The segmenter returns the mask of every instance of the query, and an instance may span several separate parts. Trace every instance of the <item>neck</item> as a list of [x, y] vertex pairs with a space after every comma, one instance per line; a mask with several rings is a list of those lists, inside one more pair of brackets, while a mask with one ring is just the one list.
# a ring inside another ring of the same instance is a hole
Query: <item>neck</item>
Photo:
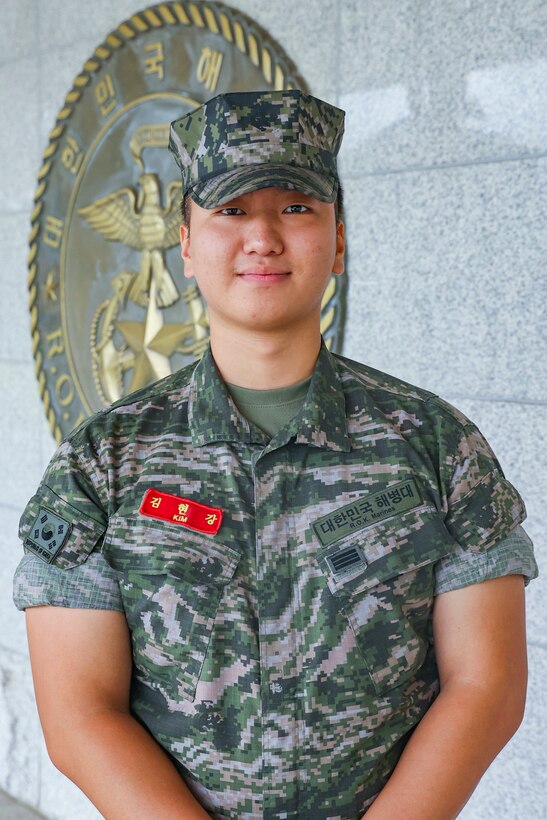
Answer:
[[286, 333], [274, 334], [233, 332], [229, 329], [220, 330], [211, 327], [211, 347], [215, 362], [224, 380], [238, 386], [261, 390], [285, 387], [308, 378], [312, 373], [320, 350], [321, 340], [319, 326], [309, 330], [300, 330], [297, 337]]

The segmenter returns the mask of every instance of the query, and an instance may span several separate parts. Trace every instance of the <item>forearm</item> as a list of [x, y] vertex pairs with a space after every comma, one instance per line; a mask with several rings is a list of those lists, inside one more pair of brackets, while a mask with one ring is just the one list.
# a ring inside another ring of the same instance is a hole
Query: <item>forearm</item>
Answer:
[[167, 755], [142, 726], [130, 714], [108, 709], [92, 712], [78, 722], [71, 724], [71, 729], [65, 732], [56, 754], [52, 754], [52, 758], [59, 769], [83, 791], [107, 820], [148, 820], [152, 817], [156, 820], [201, 820], [210, 816], [199, 804], [193, 796]]
[[407, 820], [450, 820], [458, 815], [472, 793], [486, 769], [517, 728], [520, 718], [520, 704], [509, 695], [504, 701], [496, 696], [495, 690], [486, 690], [473, 684], [465, 685], [459, 684], [452, 687], [447, 685], [416, 728], [388, 782], [366, 814], [367, 820], [391, 820], [395, 817], [403, 817]]

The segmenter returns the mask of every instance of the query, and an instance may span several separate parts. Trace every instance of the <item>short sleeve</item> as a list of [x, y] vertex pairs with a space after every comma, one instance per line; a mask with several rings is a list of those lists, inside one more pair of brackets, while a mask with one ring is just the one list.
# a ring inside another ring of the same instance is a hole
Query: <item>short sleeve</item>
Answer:
[[79, 434], [73, 435], [61, 444], [50, 462], [38, 490], [28, 503], [20, 519], [19, 534], [26, 553], [20, 562], [14, 577], [14, 603], [20, 609], [44, 605], [84, 608], [123, 610], [117, 574], [109, 565], [102, 554], [103, 539], [107, 524], [108, 494], [99, 461], [83, 425]]
[[61, 569], [73, 568], [84, 563], [91, 553], [102, 548], [102, 542], [108, 519], [106, 509], [100, 498], [100, 488], [90, 478], [89, 459], [69, 441], [65, 441], [54, 454], [36, 494], [31, 498], [22, 515], [19, 527], [19, 536], [27, 553], [33, 553], [38, 559]]
[[508, 537], [526, 517], [525, 505], [517, 490], [506, 478], [498, 461], [490, 446], [478, 428], [457, 410], [441, 400], [435, 399], [439, 411], [439, 469], [446, 527], [460, 549], [476, 553], [487, 551], [500, 541]]
[[14, 577], [13, 600], [18, 609], [36, 606], [55, 606], [86, 609], [99, 609], [123, 611], [123, 607], [117, 574], [108, 564], [102, 554], [94, 551], [85, 562], [71, 568], [62, 569], [30, 553], [24, 556], [18, 566]]
[[532, 542], [523, 528], [519, 524], [511, 533], [485, 551], [466, 550], [457, 545], [455, 552], [437, 562], [435, 573], [435, 595], [439, 594], [505, 575], [518, 574], [523, 576], [526, 584], [538, 576], [538, 568], [534, 556]]

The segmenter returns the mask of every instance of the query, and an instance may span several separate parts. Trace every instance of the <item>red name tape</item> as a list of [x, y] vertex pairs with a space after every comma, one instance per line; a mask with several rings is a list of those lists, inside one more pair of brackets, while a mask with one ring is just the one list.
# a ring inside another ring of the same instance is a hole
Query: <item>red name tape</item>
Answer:
[[217, 533], [220, 527], [223, 513], [221, 509], [210, 507], [191, 500], [155, 490], [151, 488], [145, 494], [140, 509], [140, 513], [146, 516], [174, 523], [191, 529], [200, 532], [213, 535]]

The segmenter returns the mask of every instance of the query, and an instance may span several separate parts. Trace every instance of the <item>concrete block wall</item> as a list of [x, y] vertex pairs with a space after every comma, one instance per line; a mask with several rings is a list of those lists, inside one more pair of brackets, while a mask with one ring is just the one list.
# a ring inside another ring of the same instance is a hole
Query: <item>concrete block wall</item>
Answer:
[[[293, 59], [314, 93], [347, 109], [347, 134], [340, 161], [346, 193], [349, 246], [349, 286], [345, 354], [439, 393], [475, 420], [494, 448], [508, 477], [523, 493], [529, 512], [527, 528], [535, 543], [540, 566], [545, 556], [546, 521], [541, 503], [545, 484], [546, 374], [544, 261], [547, 255], [547, 10], [535, 0], [334, 0], [230, 1], [261, 24]], [[11, 606], [11, 577], [21, 553], [15, 534], [21, 510], [37, 484], [54, 447], [38, 396], [30, 347], [26, 286], [27, 233], [36, 175], [57, 112], [80, 67], [107, 33], [144, 4], [135, 0], [100, 0], [80, 4], [67, 0], [20, 0], [3, 6], [0, 33], [0, 165], [0, 233], [1, 265], [0, 375], [5, 390], [2, 404], [0, 594], [0, 788], [56, 820], [91, 820], [99, 815], [77, 789], [54, 770], [45, 753], [33, 699], [23, 616]], [[528, 588], [530, 680], [528, 709], [523, 726], [486, 774], [461, 816], [468, 820], [546, 817], [547, 797], [542, 786], [547, 759], [541, 726], [547, 716], [544, 683], [547, 663], [542, 580]]]

